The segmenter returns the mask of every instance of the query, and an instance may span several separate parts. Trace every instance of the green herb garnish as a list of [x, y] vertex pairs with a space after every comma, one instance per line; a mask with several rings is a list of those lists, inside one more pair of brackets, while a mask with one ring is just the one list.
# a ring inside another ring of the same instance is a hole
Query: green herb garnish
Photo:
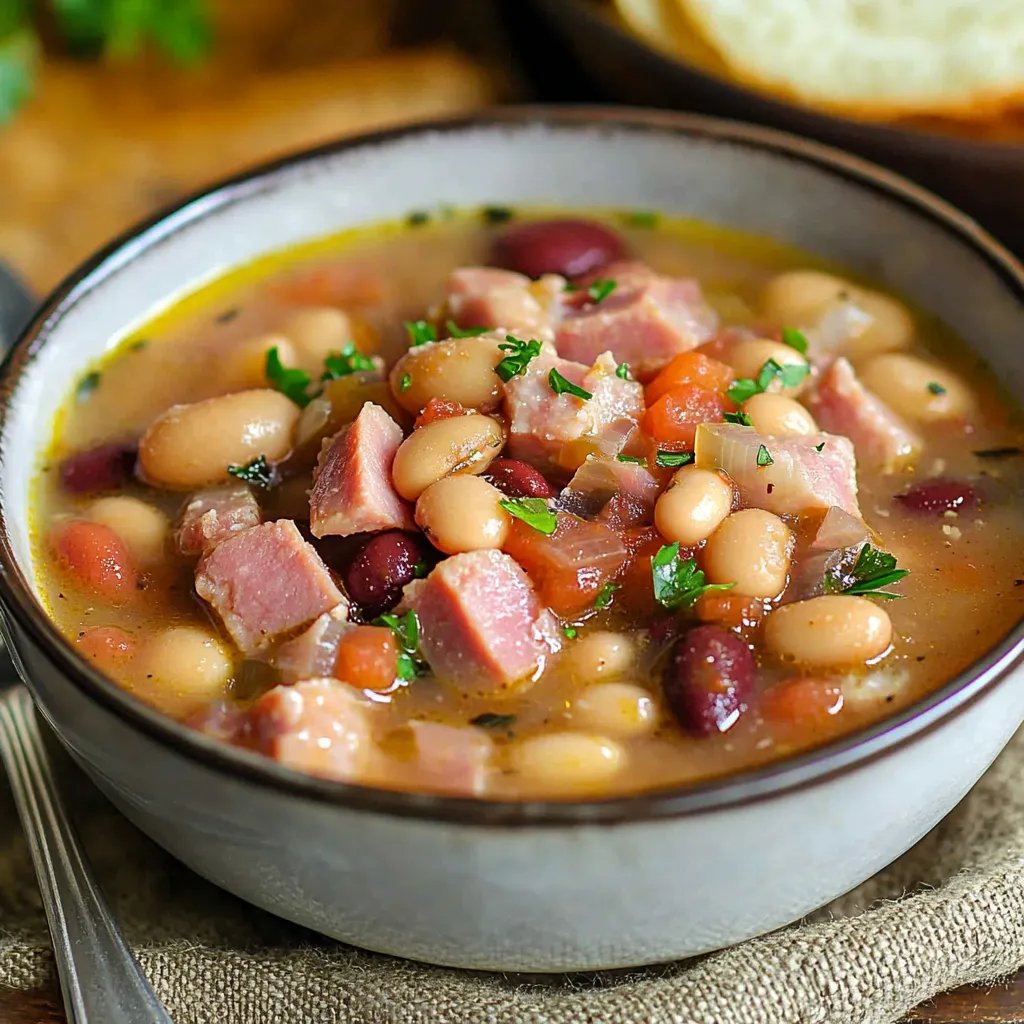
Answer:
[[623, 463], [634, 464], [646, 467], [647, 464], [645, 458], [631, 456], [622, 454], [616, 454], [616, 460]]
[[741, 378], [734, 381], [727, 390], [727, 395], [736, 405], [741, 405], [755, 395], [765, 392], [776, 378], [780, 379], [784, 387], [794, 387], [803, 381], [810, 371], [808, 364], [779, 364], [775, 359], [769, 359], [762, 367], [756, 380], [749, 378]]
[[587, 291], [588, 295], [594, 304], [599, 304], [612, 294], [615, 290], [617, 286], [617, 281], [610, 279], [597, 279], [588, 287]]
[[403, 326], [408, 334], [410, 341], [410, 348], [437, 341], [435, 329], [428, 321], [422, 319], [414, 322], [403, 322]]
[[594, 609], [603, 609], [609, 606], [611, 603], [613, 595], [616, 590], [620, 589], [621, 585], [613, 583], [606, 583], [598, 594], [593, 603]]
[[555, 395], [568, 394], [582, 400], [588, 400], [593, 397], [591, 393], [576, 385], [569, 381], [555, 369], [553, 367], [548, 374], [548, 383]]
[[691, 608], [700, 596], [708, 591], [731, 589], [736, 583], [720, 584], [706, 584], [704, 572], [698, 569], [696, 560], [691, 558], [683, 559], [679, 557], [680, 544], [676, 542], [671, 545], [661, 547], [652, 560], [652, 574], [655, 599], [666, 609], [675, 610], [683, 607]]
[[453, 320], [449, 319], [445, 322], [450, 338], [457, 339], [477, 337], [486, 333], [493, 329], [489, 327], [476, 327], [464, 329], [460, 328]]
[[240, 311], [239, 307], [232, 307], [222, 312], [215, 317], [215, 322], [220, 325], [223, 325], [229, 323], [237, 317]]
[[653, 228], [657, 226], [659, 219], [659, 215], [651, 211], [635, 211], [626, 215], [625, 220], [627, 226], [641, 228]]
[[787, 327], [783, 327], [781, 331], [781, 340], [787, 345], [795, 350], [802, 355], [806, 355], [808, 348], [808, 343], [807, 339], [803, 333], [795, 328]]
[[820, 453], [821, 452], [822, 452], [825, 446], [825, 442], [822, 442], [815, 446], [815, 450]]
[[400, 393], [405, 393], [412, 387], [412, 376], [408, 373], [404, 373], [400, 380], [398, 389]]
[[319, 380], [324, 381], [339, 379], [357, 372], [372, 372], [377, 370], [373, 360], [359, 352], [352, 341], [347, 341], [339, 352], [329, 354], [325, 359], [325, 369]]
[[413, 570], [414, 578], [419, 579], [425, 578], [429, 572], [429, 564], [425, 561], [420, 561], [414, 565]]
[[407, 226], [412, 227], [417, 227], [422, 226], [428, 223], [430, 219], [430, 215], [425, 211], [414, 211], [408, 215], [406, 222]]
[[150, 342], [146, 339], [138, 339], [130, 344], [129, 349], [133, 352], [139, 352], [145, 350], [148, 346]]
[[774, 460], [765, 445], [761, 444], [759, 447], [756, 458], [757, 466], [760, 467], [766, 467], [774, 464]]
[[576, 627], [571, 626], [563, 628], [563, 632], [566, 638], [570, 639], [574, 639], [577, 635], [577, 631]]
[[503, 714], [499, 713], [485, 712], [471, 719], [469, 724], [483, 728], [494, 729], [505, 729], [510, 727], [516, 722], [517, 716], [513, 714]]
[[500, 506], [511, 515], [521, 520], [534, 529], [543, 534], [549, 536], [554, 533], [558, 525], [556, 512], [549, 510], [546, 499], [538, 497], [518, 497], [499, 501]]
[[514, 211], [508, 207], [494, 206], [487, 206], [482, 209], [481, 214], [486, 224], [496, 225], [506, 223], [514, 218]]
[[307, 389], [311, 383], [311, 376], [301, 369], [285, 367], [280, 359], [278, 348], [275, 346], [268, 350], [265, 362], [265, 375], [269, 384], [301, 407], [306, 407], [313, 397], [307, 394]]
[[655, 461], [657, 466], [664, 468], [675, 468], [690, 464], [694, 461], [694, 453], [690, 452], [679, 452], [659, 450], [656, 455]]
[[410, 610], [403, 616], [388, 614], [382, 615], [373, 621], [374, 625], [386, 626], [390, 628], [398, 641], [400, 650], [398, 655], [397, 676], [401, 681], [410, 681], [418, 676], [425, 674], [430, 671], [419, 650], [419, 622], [415, 611]]
[[725, 412], [723, 415], [724, 420], [727, 422], [745, 426], [752, 426], [752, 422], [746, 413], [741, 410], [737, 412]]
[[541, 342], [536, 340], [524, 341], [511, 335], [506, 335], [506, 342], [499, 344], [498, 348], [509, 353], [495, 367], [495, 372], [503, 382], [508, 382], [513, 377], [524, 373], [529, 362], [540, 354], [541, 348]]
[[830, 593], [845, 593], [853, 595], [865, 595], [885, 600], [900, 599], [902, 595], [882, 591], [881, 588], [894, 584], [908, 575], [910, 571], [897, 568], [897, 561], [894, 556], [866, 543], [861, 549], [850, 572], [839, 577], [827, 573], [824, 582], [826, 591]]
[[241, 480], [259, 487], [268, 489], [274, 486], [277, 481], [275, 470], [268, 463], [265, 455], [261, 454], [245, 465], [235, 464], [229, 465], [227, 470], [229, 474]]
[[628, 364], [622, 361], [616, 368], [615, 374], [619, 378], [625, 380], [633, 380], [630, 368]]
[[741, 405], [755, 395], [762, 391], [755, 380], [748, 378], [740, 378], [733, 381], [729, 386], [727, 390], [727, 397], [737, 405]]
[[927, 390], [933, 395], [939, 396], [946, 394], [946, 388], [937, 382], [932, 381], [927, 384]]
[[83, 376], [80, 380], [76, 388], [76, 401], [81, 402], [89, 399], [99, 385], [103, 376], [100, 371], [91, 371]]

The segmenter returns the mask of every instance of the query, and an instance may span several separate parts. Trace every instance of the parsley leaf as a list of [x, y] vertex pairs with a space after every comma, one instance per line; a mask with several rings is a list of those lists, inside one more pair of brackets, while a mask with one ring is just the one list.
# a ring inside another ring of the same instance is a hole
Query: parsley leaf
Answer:
[[563, 629], [563, 632], [566, 638], [570, 639], [574, 639], [577, 635], [577, 628], [572, 626], [568, 626]]
[[766, 467], [774, 464], [774, 460], [765, 445], [761, 444], [759, 447], [756, 458], [757, 466], [760, 467]]
[[783, 386], [788, 388], [798, 386], [811, 371], [807, 363], [781, 364], [774, 359], [768, 359], [760, 369], [757, 379], [741, 378], [734, 381], [727, 390], [727, 395], [736, 405], [741, 405], [754, 395], [765, 392], [776, 378], [780, 379]]
[[616, 368], [615, 372], [617, 377], [624, 380], [633, 380], [629, 365], [622, 361]]
[[737, 412], [726, 412], [722, 415], [726, 422], [747, 426], [752, 426], [752, 422], [746, 413], [741, 410]]
[[940, 396], [946, 394], [946, 388], [936, 382], [932, 381], [927, 384], [927, 390], [933, 395]]
[[509, 353], [494, 368], [495, 372], [503, 382], [508, 382], [513, 377], [524, 373], [529, 362], [540, 354], [541, 348], [541, 342], [536, 340], [524, 341], [511, 335], [506, 335], [506, 342], [498, 345], [499, 349]]
[[515, 723], [517, 716], [513, 714], [505, 714], [489, 712], [485, 712], [471, 719], [469, 724], [483, 728], [496, 729], [505, 729], [510, 727]]
[[406, 373], [401, 376], [398, 388], [399, 393], [405, 393], [412, 387], [412, 379], [410, 374]]
[[311, 396], [307, 394], [307, 389], [311, 382], [310, 375], [301, 369], [287, 368], [281, 362], [277, 346], [268, 350], [265, 362], [265, 376], [269, 384], [301, 407], [305, 407], [311, 400]]
[[830, 593], [847, 593], [853, 595], [866, 595], [886, 600], [899, 599], [902, 595], [891, 593], [880, 589], [897, 582], [909, 574], [908, 570], [898, 569], [896, 557], [866, 543], [860, 550], [852, 569], [838, 577], [827, 573], [824, 581], [826, 590]]
[[400, 680], [408, 682], [418, 676], [425, 674], [430, 671], [419, 650], [419, 622], [415, 611], [410, 610], [403, 616], [387, 613], [372, 621], [374, 625], [387, 626], [392, 630], [399, 644], [397, 676]]
[[429, 223], [430, 217], [429, 213], [421, 210], [411, 212], [406, 219], [407, 226], [412, 227], [418, 227]]
[[631, 456], [622, 454], [616, 454], [616, 460], [623, 463], [636, 464], [645, 467], [647, 464], [645, 458]]
[[481, 212], [485, 223], [492, 225], [496, 225], [506, 223], [514, 218], [514, 211], [508, 207], [494, 206], [487, 206]]
[[806, 337], [802, 332], [797, 329], [789, 327], [783, 327], [781, 331], [781, 340], [787, 345], [795, 350], [802, 355], [806, 355], [808, 348], [808, 342]]
[[403, 326], [408, 334], [410, 341], [410, 348], [437, 341], [435, 329], [428, 321], [422, 319], [413, 322], [409, 321], [403, 322]]
[[588, 295], [594, 304], [599, 304], [611, 295], [615, 290], [617, 286], [617, 282], [612, 279], [597, 279], [588, 287], [587, 291]]
[[500, 506], [511, 515], [521, 520], [534, 529], [543, 534], [548, 536], [554, 533], [557, 527], [557, 514], [548, 508], [546, 499], [538, 497], [518, 497], [499, 501]]
[[621, 585], [613, 583], [606, 583], [598, 594], [593, 603], [594, 609], [603, 609], [607, 607], [611, 604], [613, 595], [616, 590], [620, 589]]
[[576, 385], [569, 381], [554, 368], [552, 368], [548, 376], [548, 382], [555, 395], [568, 394], [582, 400], [588, 400], [593, 397], [591, 393]]
[[695, 457], [693, 452], [679, 452], [659, 450], [656, 455], [655, 461], [657, 466], [665, 468], [674, 468], [683, 466], [692, 463]]
[[352, 341], [347, 341], [338, 352], [329, 354], [324, 360], [325, 370], [321, 376], [320, 381], [336, 380], [357, 372], [375, 372], [376, 367], [372, 359], [359, 352]]
[[658, 214], [650, 211], [635, 211], [627, 215], [625, 219], [627, 226], [641, 228], [653, 228], [657, 226], [658, 222]]
[[89, 399], [99, 385], [103, 376], [100, 371], [91, 371], [83, 376], [77, 385], [75, 395], [76, 401], [81, 402]]
[[676, 542], [668, 546], [662, 546], [652, 559], [652, 575], [655, 600], [668, 610], [675, 610], [683, 607], [690, 608], [703, 593], [714, 590], [725, 590], [733, 587], [736, 583], [720, 584], [705, 584], [705, 573], [697, 568], [696, 559], [681, 559], [679, 555], [680, 545]]
[[820, 453], [821, 452], [822, 452], [825, 446], [825, 442], [822, 442], [815, 446], [815, 450]]
[[450, 337], [454, 339], [477, 337], [488, 332], [492, 328], [486, 327], [478, 327], [463, 329], [451, 319], [446, 320], [446, 327]]
[[726, 393], [728, 398], [737, 405], [743, 405], [748, 399], [761, 392], [758, 382], [749, 378], [740, 378], [735, 380], [729, 386]]
[[269, 489], [277, 483], [277, 476], [274, 468], [269, 465], [265, 455], [261, 454], [246, 464], [230, 464], [227, 470], [229, 474], [255, 486]]

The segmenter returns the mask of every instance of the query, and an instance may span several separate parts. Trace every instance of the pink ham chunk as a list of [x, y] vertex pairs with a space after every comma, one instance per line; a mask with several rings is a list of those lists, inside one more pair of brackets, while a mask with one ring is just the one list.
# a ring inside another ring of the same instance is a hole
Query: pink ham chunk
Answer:
[[347, 621], [347, 605], [338, 605], [335, 609], [321, 615], [302, 633], [284, 643], [277, 649], [274, 659], [274, 664], [283, 680], [288, 682], [315, 677], [334, 677], [339, 643], [342, 635], [354, 626]]
[[274, 637], [297, 630], [326, 612], [347, 607], [347, 602], [314, 548], [305, 541], [292, 520], [282, 520], [254, 527], [225, 540], [202, 558], [197, 567], [195, 584], [197, 593], [213, 607], [239, 648], [248, 653], [257, 651]]
[[911, 462], [920, 454], [923, 444], [921, 438], [894, 412], [861, 384], [849, 362], [843, 356], [834, 360], [804, 400], [823, 430], [849, 437], [853, 443], [860, 461], [891, 472]]
[[[695, 461], [699, 467], [724, 470], [738, 488], [742, 504], [780, 514], [798, 514], [834, 506], [860, 519], [857, 497], [856, 462], [853, 446], [847, 438], [825, 433], [785, 438], [758, 434], [753, 428], [734, 424], [705, 423], [696, 428]], [[768, 464], [758, 465], [759, 453], [763, 459]]]
[[411, 721], [409, 725], [413, 733], [416, 748], [414, 776], [416, 783], [429, 790], [463, 796], [479, 796], [485, 791], [494, 745], [491, 739], [480, 728], [453, 726], [428, 721]]
[[185, 505], [181, 513], [175, 537], [177, 550], [183, 555], [192, 556], [199, 555], [239, 532], [261, 524], [261, 514], [259, 506], [249, 487], [245, 483], [205, 489], [194, 494]]
[[446, 558], [425, 579], [407, 584], [402, 607], [414, 610], [419, 618], [421, 651], [437, 676], [470, 692], [493, 693], [529, 679], [542, 666], [547, 655], [560, 647], [560, 636], [555, 617], [541, 605], [527, 576], [511, 556], [497, 550], [478, 550]]
[[310, 493], [310, 532], [317, 538], [333, 535], [342, 536], [393, 529], [412, 530], [415, 526], [411, 509], [399, 496], [392, 486], [391, 469], [395, 454], [403, 439], [402, 430], [381, 406], [366, 402], [355, 421], [324, 442], [314, 474], [313, 488]]
[[610, 351], [616, 363], [628, 363], [633, 376], [641, 380], [650, 379], [674, 357], [711, 339], [717, 330], [718, 317], [704, 299], [699, 285], [695, 280], [663, 277], [641, 264], [612, 264], [600, 273], [601, 278], [617, 281], [615, 289], [599, 303], [588, 302], [567, 314], [556, 326], [556, 347], [563, 358], [590, 364], [603, 352]]
[[371, 735], [373, 706], [354, 689], [333, 679], [309, 679], [290, 686], [277, 686], [259, 699], [250, 710], [249, 734], [256, 749], [287, 767], [309, 774], [341, 780], [357, 780], [365, 774], [373, 752]]
[[[505, 403], [509, 424], [508, 455], [526, 461], [542, 470], [560, 468], [577, 469], [585, 455], [574, 459], [565, 446], [586, 438], [594, 438], [596, 444], [609, 433], [625, 439], [629, 430], [623, 430], [623, 420], [637, 422], [644, 412], [643, 391], [637, 382], [620, 378], [615, 373], [616, 363], [608, 352], [599, 356], [591, 367], [559, 358], [547, 348], [528, 364], [525, 373], [512, 377], [505, 385]], [[549, 382], [549, 374], [552, 369], [591, 394], [592, 398], [584, 400], [568, 394], [555, 394]]]
[[556, 275], [546, 275], [536, 282], [525, 276], [511, 271], [482, 267], [466, 267], [455, 270], [448, 279], [446, 291], [446, 307], [448, 315], [462, 328], [486, 327], [506, 333], [551, 341], [554, 335], [554, 324], [561, 315], [561, 299], [566, 280]]

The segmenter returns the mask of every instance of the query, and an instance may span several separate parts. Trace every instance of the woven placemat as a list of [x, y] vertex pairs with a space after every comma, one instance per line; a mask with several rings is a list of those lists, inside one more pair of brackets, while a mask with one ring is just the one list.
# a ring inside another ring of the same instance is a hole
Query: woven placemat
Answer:
[[[887, 1024], [938, 992], [963, 984], [995, 980], [1024, 964], [1024, 733], [1020, 733], [962, 804], [918, 845], [889, 868], [804, 923], [697, 960], [634, 971], [562, 977], [517, 976], [434, 968], [361, 951], [324, 939], [251, 908], [191, 874], [122, 819], [62, 757], [62, 785], [102, 883], [143, 966], [177, 1024], [282, 1024], [294, 1022], [391, 1022], [395, 1024], [597, 1024]], [[9, 793], [0, 786], [0, 988], [56, 992], [56, 978], [42, 908]]]

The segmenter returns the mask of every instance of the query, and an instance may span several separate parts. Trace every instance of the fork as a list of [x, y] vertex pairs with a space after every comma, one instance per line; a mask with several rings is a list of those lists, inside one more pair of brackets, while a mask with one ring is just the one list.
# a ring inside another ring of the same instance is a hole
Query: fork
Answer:
[[45, 748], [30, 695], [21, 684], [0, 695], [0, 756], [5, 764], [42, 895], [69, 1024], [171, 1024], [170, 1018], [149, 984], [120, 931], [98, 887], [60, 797], [49, 756]]

